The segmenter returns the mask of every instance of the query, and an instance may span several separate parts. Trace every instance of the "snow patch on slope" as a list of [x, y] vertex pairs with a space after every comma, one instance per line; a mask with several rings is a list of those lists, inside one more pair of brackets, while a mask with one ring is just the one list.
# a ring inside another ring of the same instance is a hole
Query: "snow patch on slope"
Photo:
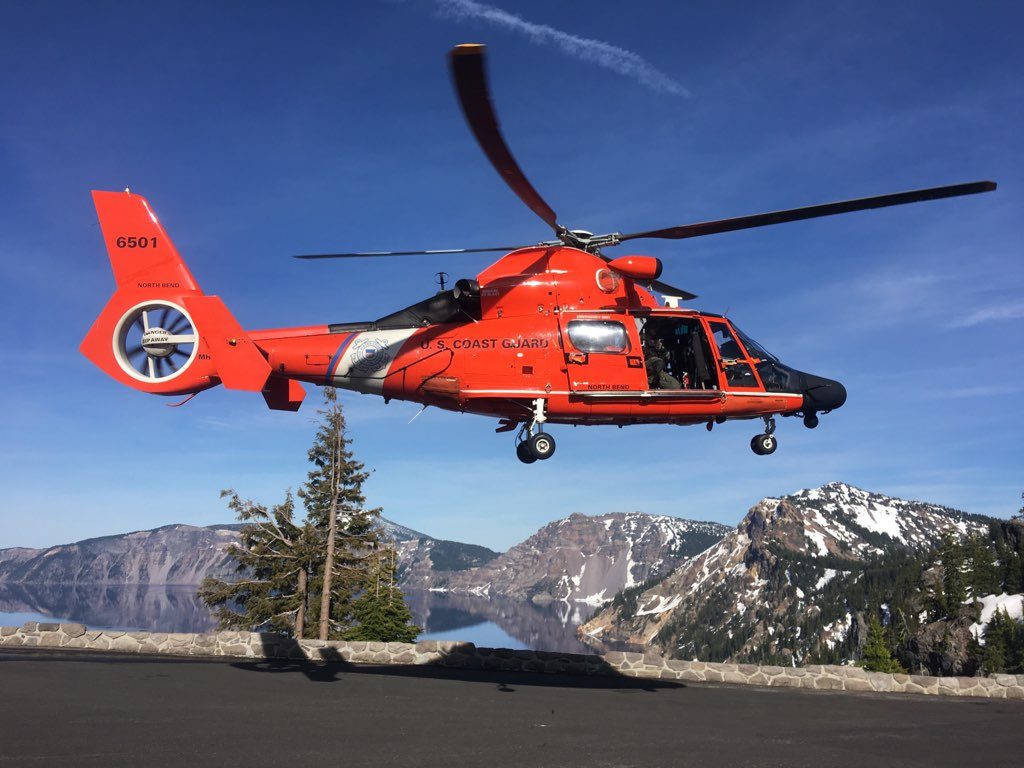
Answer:
[[[998, 595], [986, 595], [976, 599], [982, 604], [982, 611], [979, 621], [971, 625], [970, 630], [974, 636], [980, 643], [984, 644], [984, 634], [996, 611], [1005, 611], [1013, 619], [1020, 621], [1024, 615], [1024, 594], [1017, 594], [1011, 595], [1004, 593]], [[965, 603], [972, 603], [974, 600], [969, 600]]]

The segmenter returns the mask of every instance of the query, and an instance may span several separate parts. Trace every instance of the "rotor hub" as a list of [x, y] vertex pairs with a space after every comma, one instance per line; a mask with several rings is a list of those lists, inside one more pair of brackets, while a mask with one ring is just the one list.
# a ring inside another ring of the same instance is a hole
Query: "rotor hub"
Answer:
[[177, 348], [177, 344], [170, 341], [171, 334], [165, 329], [158, 327], [154, 327], [145, 331], [142, 336], [141, 345], [144, 351], [150, 356], [160, 358], [165, 358], [173, 354]]

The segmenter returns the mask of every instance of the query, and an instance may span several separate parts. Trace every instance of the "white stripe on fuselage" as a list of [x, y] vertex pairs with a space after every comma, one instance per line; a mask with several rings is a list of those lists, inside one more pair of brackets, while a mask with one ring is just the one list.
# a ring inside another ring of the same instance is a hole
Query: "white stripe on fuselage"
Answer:
[[417, 330], [417, 328], [392, 330], [357, 332], [335, 367], [331, 379], [333, 385], [345, 389], [371, 394], [382, 394], [383, 383], [404, 343]]

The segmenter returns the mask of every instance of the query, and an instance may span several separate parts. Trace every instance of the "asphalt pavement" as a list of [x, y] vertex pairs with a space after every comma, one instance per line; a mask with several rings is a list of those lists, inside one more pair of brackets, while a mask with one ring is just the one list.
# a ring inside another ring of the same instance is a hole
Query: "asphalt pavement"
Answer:
[[1021, 766], [1024, 702], [763, 689], [742, 686], [692, 685], [621, 678], [597, 678], [408, 667], [382, 667], [134, 657], [21, 651], [0, 653], [0, 766], [239, 766], [375, 766], [532, 766], [644, 766], [920, 766]]

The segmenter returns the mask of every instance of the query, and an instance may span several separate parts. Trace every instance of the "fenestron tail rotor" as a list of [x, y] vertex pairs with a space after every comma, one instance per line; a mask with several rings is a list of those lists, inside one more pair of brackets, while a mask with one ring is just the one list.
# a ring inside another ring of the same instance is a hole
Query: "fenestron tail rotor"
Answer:
[[130, 376], [146, 383], [158, 383], [171, 379], [187, 368], [194, 358], [198, 347], [198, 335], [190, 318], [183, 308], [167, 301], [154, 300], [136, 306], [126, 312], [116, 327], [113, 340], [115, 357], [119, 365]]

